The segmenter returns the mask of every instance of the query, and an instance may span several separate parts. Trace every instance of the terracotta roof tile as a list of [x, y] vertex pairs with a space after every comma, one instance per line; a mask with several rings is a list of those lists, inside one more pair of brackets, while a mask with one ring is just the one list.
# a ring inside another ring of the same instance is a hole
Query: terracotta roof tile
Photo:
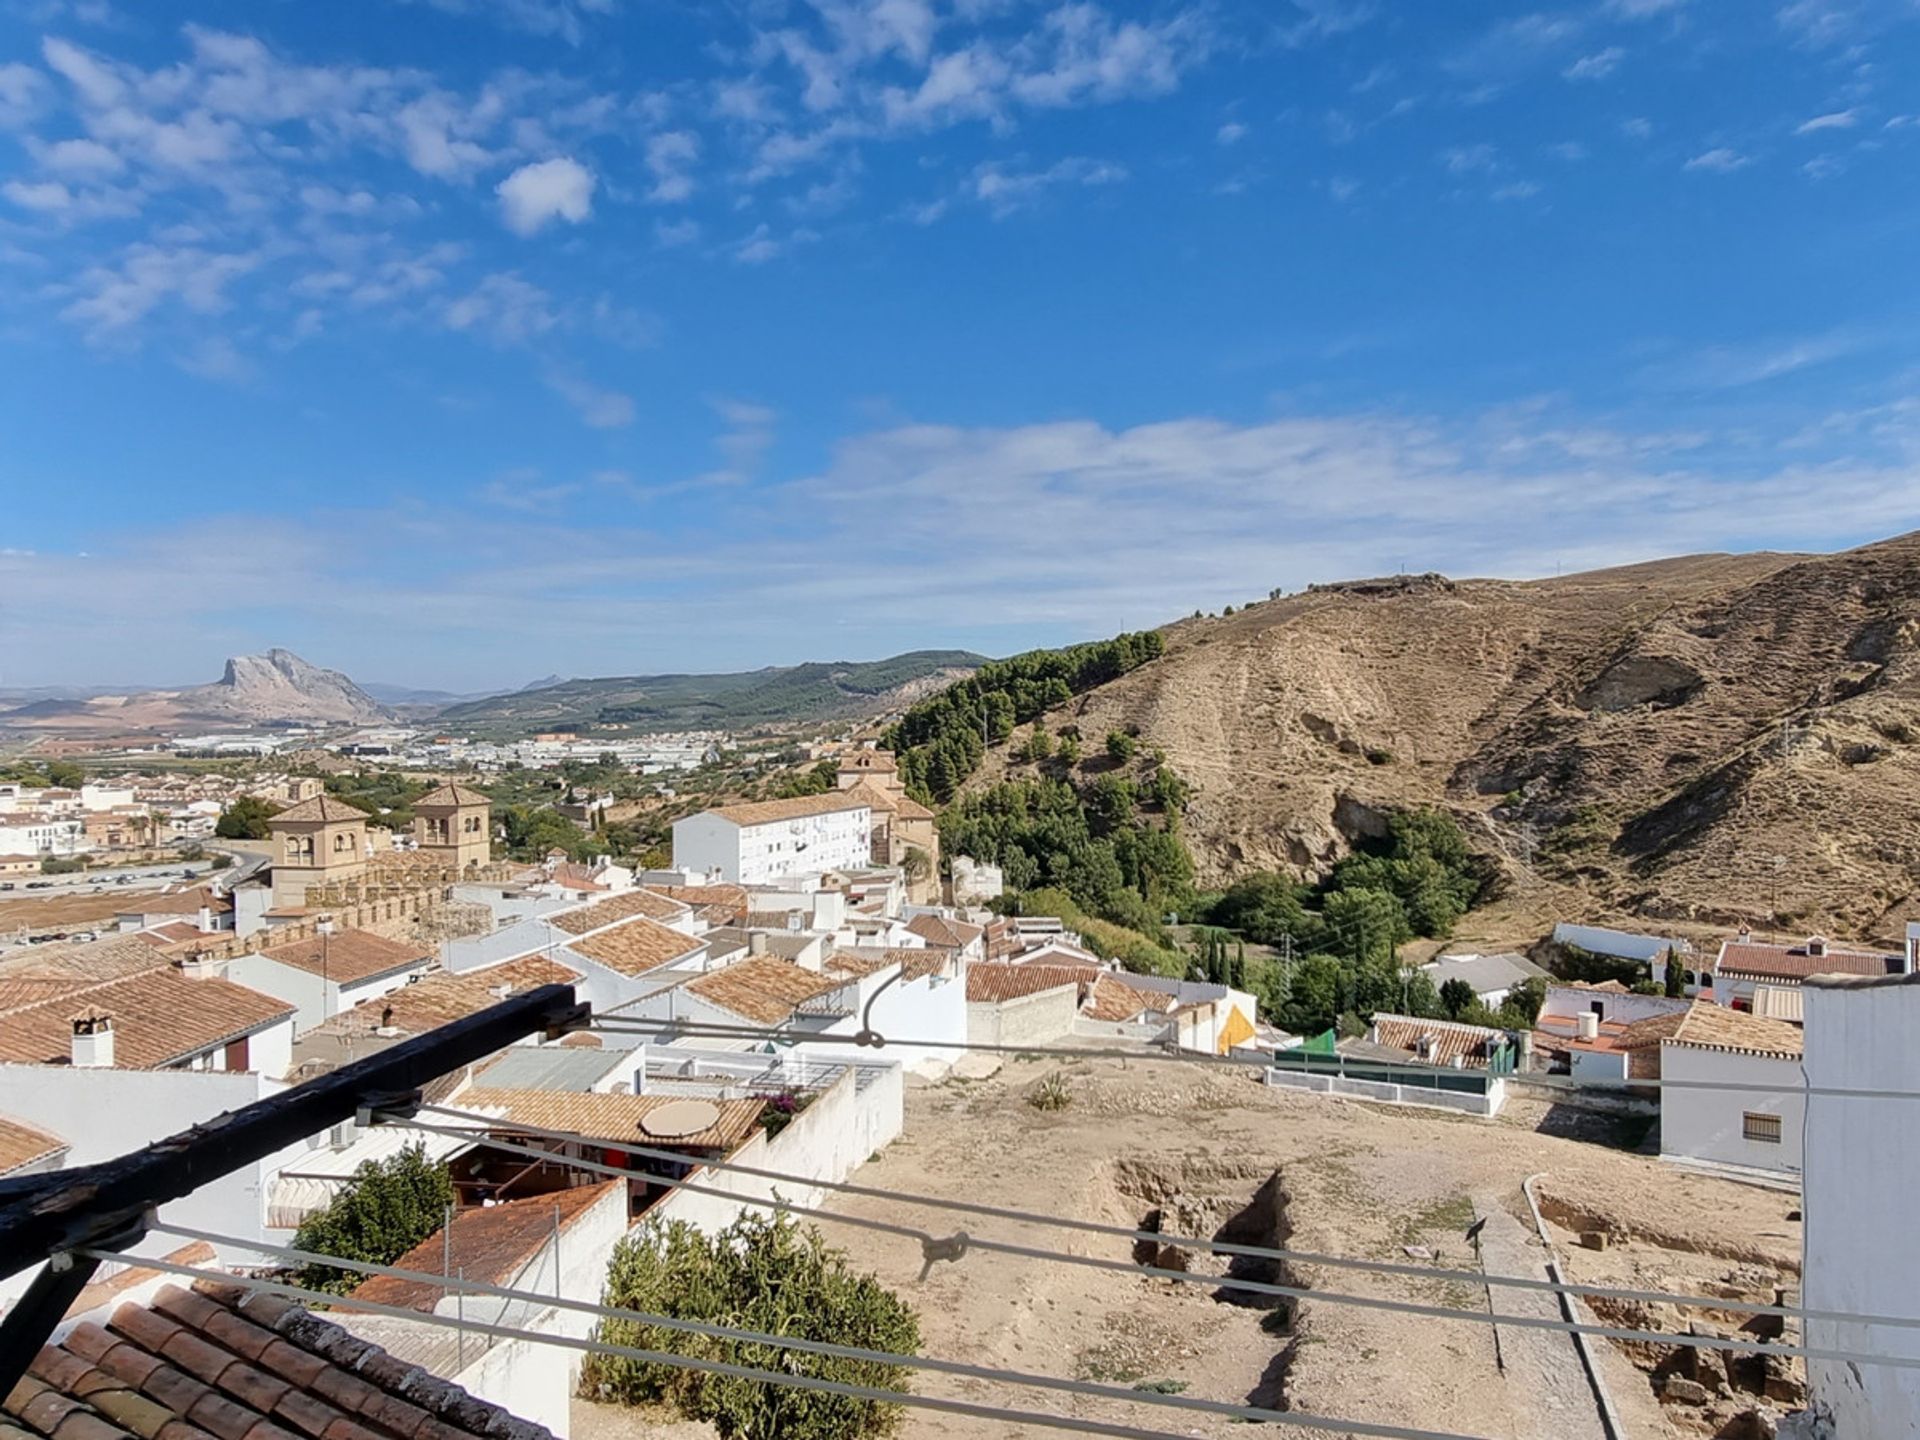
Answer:
[[[450, 1230], [440, 1230], [392, 1263], [396, 1268], [438, 1273], [450, 1255], [453, 1266], [468, 1279], [490, 1284], [512, 1285], [522, 1268], [550, 1243], [557, 1223], [562, 1233], [608, 1195], [619, 1182], [608, 1181], [486, 1207], [469, 1208], [456, 1213]], [[354, 1297], [372, 1303], [431, 1312], [448, 1292], [432, 1282], [373, 1275], [352, 1291]]]
[[1715, 962], [1714, 973], [1793, 981], [1818, 974], [1839, 974], [1875, 977], [1899, 973], [1904, 959], [1900, 955], [1825, 947], [1822, 954], [1812, 954], [1808, 944], [1789, 946], [1752, 942], [1727, 941]]
[[459, 784], [450, 782], [442, 785], [414, 802], [411, 808], [417, 813], [424, 809], [435, 809], [486, 806], [491, 806], [491, 798], [478, 791]]
[[974, 963], [967, 968], [967, 1003], [999, 1003], [1067, 985], [1075, 986], [1076, 996], [1082, 993], [1081, 987], [1091, 985], [1099, 972], [1075, 966], [1058, 966], [1043, 964]]
[[707, 812], [741, 826], [751, 826], [854, 810], [870, 808], [864, 800], [850, 798], [846, 792], [831, 791], [822, 794], [744, 803], [716, 808]]
[[1754, 1055], [1798, 1058], [1803, 1052], [1803, 1032], [1800, 1027], [1784, 1021], [1761, 1018], [1705, 1001], [1695, 1001], [1667, 1042], [1688, 1047]]
[[580, 935], [637, 915], [662, 923], [686, 916], [690, 907], [683, 903], [645, 889], [636, 889], [579, 908], [547, 917], [555, 927], [570, 934]]
[[629, 977], [641, 975], [703, 952], [705, 943], [642, 916], [636, 916], [612, 927], [566, 943], [566, 951], [587, 958]]
[[432, 962], [435, 954], [418, 945], [405, 944], [359, 929], [344, 929], [324, 938], [313, 937], [264, 948], [261, 953], [268, 959], [317, 975], [325, 972], [335, 984], [354, 984]]
[[698, 908], [722, 907], [733, 917], [743, 916], [749, 908], [748, 892], [741, 886], [729, 884], [695, 886], [653, 885], [643, 887], [649, 891]]
[[269, 821], [270, 829], [290, 824], [319, 823], [331, 823], [345, 821], [365, 821], [369, 818], [367, 812], [325, 793], [310, 798], [272, 816]]
[[0, 1114], [0, 1176], [65, 1152], [71, 1147], [69, 1142], [55, 1135]]
[[486, 968], [462, 972], [442, 971], [431, 973], [380, 998], [334, 1016], [316, 1030], [337, 1034], [368, 1033], [382, 1026], [383, 1016], [391, 1014], [391, 1026], [409, 1033], [418, 1033], [478, 1012], [500, 1002], [500, 986], [510, 995], [551, 983], [571, 984], [581, 979], [580, 972], [540, 955], [532, 955]]
[[[72, 1020], [83, 1011], [113, 1017], [116, 1065], [123, 1068], [161, 1068], [254, 1033], [293, 1014], [294, 1006], [216, 977], [191, 979], [162, 959], [157, 967], [117, 980], [70, 990], [65, 995], [11, 1012], [0, 1026], [0, 1059], [45, 1064], [68, 1063], [72, 1050]], [[158, 957], [147, 949], [150, 964]]]
[[929, 944], [963, 949], [984, 935], [982, 927], [936, 915], [922, 914], [907, 922], [906, 928], [922, 938]]
[[[1373, 1043], [1402, 1051], [1419, 1063], [1444, 1067], [1452, 1066], [1457, 1059], [1464, 1068], [1483, 1069], [1489, 1065], [1490, 1049], [1505, 1038], [1502, 1031], [1457, 1022], [1381, 1014], [1373, 1016]], [[1421, 1038], [1432, 1036], [1433, 1043], [1430, 1053], [1424, 1057], [1418, 1056]]]
[[590, 1139], [698, 1149], [731, 1148], [749, 1135], [764, 1106], [758, 1099], [717, 1100], [718, 1116], [707, 1130], [668, 1141], [650, 1136], [640, 1125], [648, 1114], [683, 1097], [666, 1094], [634, 1095], [605, 1093], [502, 1089], [485, 1091], [482, 1102], [487, 1110], [502, 1112], [483, 1123], [494, 1132], [513, 1132], [516, 1125], [577, 1134]]
[[846, 986], [849, 981], [804, 968], [792, 962], [771, 956], [757, 956], [725, 966], [688, 983], [686, 989], [711, 1004], [758, 1024], [775, 1025], [788, 1021], [802, 1003]]
[[1082, 1012], [1092, 1019], [1116, 1022], [1131, 1021], [1144, 1013], [1163, 1014], [1172, 1006], [1172, 998], [1162, 993], [1138, 988], [1110, 973], [1103, 973], [1095, 979]]

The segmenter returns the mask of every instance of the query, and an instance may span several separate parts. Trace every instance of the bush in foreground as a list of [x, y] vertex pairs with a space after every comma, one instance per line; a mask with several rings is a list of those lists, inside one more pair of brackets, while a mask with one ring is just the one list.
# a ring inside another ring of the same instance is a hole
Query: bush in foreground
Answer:
[[[850, 1270], [844, 1252], [828, 1248], [819, 1232], [788, 1219], [748, 1214], [711, 1237], [680, 1221], [645, 1226], [615, 1246], [603, 1300], [607, 1306], [792, 1338], [818, 1340], [907, 1355], [917, 1353], [920, 1341], [916, 1312], [873, 1278]], [[583, 1366], [581, 1393], [592, 1398], [631, 1404], [664, 1402], [686, 1418], [711, 1422], [724, 1440], [822, 1440], [889, 1434], [899, 1423], [901, 1406], [594, 1353]], [[887, 1390], [906, 1392], [908, 1372], [901, 1366], [836, 1358], [741, 1341], [688, 1334], [630, 1320], [606, 1319], [594, 1330], [596, 1341]]]

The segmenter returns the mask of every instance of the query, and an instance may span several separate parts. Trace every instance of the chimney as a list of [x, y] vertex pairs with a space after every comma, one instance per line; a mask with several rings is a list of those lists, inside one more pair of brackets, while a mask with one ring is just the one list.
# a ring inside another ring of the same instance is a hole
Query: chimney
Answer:
[[767, 954], [768, 938], [765, 932], [755, 930], [748, 935], [748, 951], [750, 956], [760, 956]]
[[71, 1064], [78, 1068], [111, 1068], [114, 1064], [115, 1051], [112, 1018], [107, 1013], [88, 1011], [72, 1019]]
[[1416, 1055], [1423, 1061], [1430, 1061], [1433, 1056], [1435, 1045], [1435, 1037], [1430, 1034], [1423, 1034], [1416, 1040]]
[[1805, 952], [1809, 957], [1822, 958], [1827, 954], [1827, 942], [1824, 936], [1815, 935], [1809, 937], [1805, 943]]
[[177, 964], [183, 978], [195, 980], [221, 977], [226, 969], [226, 963], [205, 951], [192, 951], [183, 956]]
[[1600, 1016], [1596, 1013], [1590, 1010], [1577, 1015], [1577, 1030], [1578, 1038], [1585, 1041], [1593, 1041], [1598, 1039]]

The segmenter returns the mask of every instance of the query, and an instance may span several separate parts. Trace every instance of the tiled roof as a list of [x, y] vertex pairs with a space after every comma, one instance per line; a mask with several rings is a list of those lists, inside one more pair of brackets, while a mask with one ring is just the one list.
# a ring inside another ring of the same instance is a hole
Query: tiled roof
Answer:
[[334, 1016], [318, 1029], [334, 1033], [366, 1033], [381, 1027], [383, 1014], [391, 1011], [391, 1026], [408, 1033], [418, 1033], [478, 1012], [500, 1002], [499, 988], [505, 986], [510, 995], [551, 983], [571, 984], [581, 979], [579, 972], [539, 954], [467, 972], [436, 971], [381, 997]]
[[197, 915], [203, 908], [217, 913], [231, 912], [234, 906], [230, 896], [216, 895], [208, 886], [197, 886], [132, 900], [119, 914], [180, 914]]
[[[538, 1196], [457, 1211], [452, 1222], [391, 1263], [395, 1268], [440, 1273], [448, 1262], [466, 1279], [494, 1285], [511, 1285], [527, 1262], [551, 1242], [557, 1226], [562, 1233], [620, 1183], [607, 1181]], [[449, 1290], [429, 1282], [382, 1275], [367, 1278], [352, 1293], [354, 1298], [389, 1306], [431, 1313]]]
[[690, 982], [686, 989], [711, 1004], [759, 1024], [774, 1025], [788, 1020], [800, 1004], [847, 985], [845, 978], [831, 977], [772, 956], [760, 956], [733, 963]]
[[434, 960], [434, 953], [418, 945], [404, 944], [358, 929], [345, 929], [324, 938], [314, 937], [268, 947], [261, 952], [268, 959], [317, 975], [324, 973], [335, 984], [354, 984], [416, 966], [423, 966]]
[[566, 951], [594, 961], [629, 977], [641, 975], [703, 951], [706, 944], [640, 915], [612, 927], [566, 943]]
[[[188, 978], [164, 960], [152, 969], [120, 979], [67, 990], [61, 995], [0, 1017], [0, 1060], [47, 1064], [67, 1064], [72, 1056], [72, 1019], [84, 1012], [103, 1014], [113, 1019], [115, 1065], [119, 1068], [162, 1068], [253, 1033], [295, 1013], [292, 1005], [219, 978]], [[151, 964], [155, 953], [146, 949]]]
[[1753, 1014], [1763, 1018], [1804, 1024], [1804, 987], [1763, 984], [1755, 987], [1751, 1000]]
[[1037, 964], [974, 963], [967, 969], [967, 1003], [999, 1003], [1067, 985], [1074, 986], [1078, 996], [1080, 986], [1090, 984], [1096, 977], [1096, 972], [1076, 966], [1057, 966]]
[[501, 1410], [284, 1300], [202, 1280], [190, 1291], [166, 1285], [148, 1306], [121, 1304], [105, 1326], [83, 1320], [59, 1345], [43, 1348], [4, 1403], [0, 1433], [77, 1440], [398, 1440], [550, 1440], [550, 1432]]
[[1899, 955], [1826, 947], [1823, 954], [1811, 954], [1807, 945], [1786, 946], [1753, 942], [1729, 941], [1722, 948], [1715, 967], [1715, 974], [1729, 974], [1779, 980], [1796, 980], [1819, 974], [1838, 974], [1876, 977], [1899, 972], [1904, 959]]
[[153, 947], [131, 934], [114, 934], [97, 941], [43, 946], [0, 959], [0, 988], [15, 980], [64, 981], [71, 992], [73, 984], [113, 980], [152, 969], [166, 962], [155, 954]]
[[1757, 1017], [1704, 1001], [1696, 1001], [1667, 1043], [1726, 1052], [1779, 1057], [1799, 1057], [1803, 1052], [1803, 1033], [1800, 1027], [1783, 1021]]
[[205, 942], [210, 936], [190, 922], [183, 920], [169, 922], [134, 932], [132, 937], [157, 950], [166, 950]]
[[951, 951], [935, 947], [902, 948], [859, 946], [841, 948], [826, 960], [824, 969], [850, 974], [870, 974], [891, 963], [901, 966], [901, 980], [905, 982], [943, 973], [958, 962]]
[[749, 907], [748, 893], [743, 887], [729, 884], [699, 886], [654, 885], [643, 888], [694, 907], [707, 918], [712, 918], [712, 913], [716, 908], [725, 910], [727, 919], [736, 919], [745, 915]]
[[47, 1132], [0, 1114], [0, 1175], [5, 1175], [33, 1163], [64, 1152], [70, 1148], [69, 1142]]
[[1613, 1047], [1618, 1050], [1631, 1051], [1657, 1045], [1677, 1033], [1687, 1018], [1689, 1012], [1683, 1009], [1625, 1024], [1614, 1038]]
[[609, 887], [595, 877], [595, 873], [587, 867], [571, 862], [561, 862], [542, 874], [541, 879], [544, 883], [579, 892], [605, 892]]
[[[1486, 1068], [1489, 1062], [1489, 1048], [1505, 1038], [1502, 1031], [1456, 1022], [1380, 1014], [1373, 1016], [1373, 1041], [1378, 1045], [1401, 1051], [1421, 1063], [1450, 1068], [1457, 1059], [1464, 1068]], [[1427, 1056], [1419, 1057], [1419, 1042], [1429, 1035], [1433, 1040], [1433, 1048]]]
[[413, 803], [413, 809], [417, 812], [423, 809], [488, 806], [492, 803], [489, 797], [471, 788], [450, 782], [439, 787]]
[[750, 1133], [765, 1103], [758, 1099], [714, 1100], [719, 1115], [708, 1129], [686, 1136], [664, 1139], [651, 1135], [640, 1126], [644, 1117], [684, 1096], [664, 1094], [631, 1095], [594, 1092], [488, 1089], [474, 1096], [472, 1103], [497, 1114], [483, 1123], [495, 1133], [515, 1130], [516, 1125], [558, 1131], [597, 1141], [610, 1141], [679, 1148], [733, 1148]]
[[869, 808], [863, 800], [850, 798], [846, 792], [834, 791], [822, 794], [744, 803], [716, 808], [706, 813], [716, 815], [740, 826], [752, 826], [852, 810]]
[[1144, 1013], [1163, 1014], [1173, 1003], [1171, 996], [1134, 987], [1110, 973], [1103, 973], [1095, 979], [1082, 1013], [1094, 1020], [1120, 1022], [1132, 1020]]
[[365, 822], [369, 818], [366, 812], [330, 795], [321, 794], [303, 801], [271, 817], [269, 821], [270, 828], [286, 824], [355, 821]]
[[980, 938], [984, 932], [982, 927], [932, 914], [921, 914], [906, 923], [906, 929], [926, 940], [928, 944], [958, 948], [964, 948]]
[[633, 916], [643, 916], [656, 921], [668, 921], [684, 917], [689, 910], [686, 905], [645, 889], [636, 889], [585, 906], [547, 917], [554, 926], [570, 934], [580, 935]]

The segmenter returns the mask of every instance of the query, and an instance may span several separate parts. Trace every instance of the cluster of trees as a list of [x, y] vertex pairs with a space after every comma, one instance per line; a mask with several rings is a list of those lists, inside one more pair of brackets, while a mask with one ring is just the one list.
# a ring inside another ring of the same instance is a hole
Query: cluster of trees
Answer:
[[[1401, 970], [1398, 947], [1415, 936], [1445, 938], [1482, 892], [1487, 877], [1452, 817], [1440, 810], [1418, 809], [1392, 814], [1384, 837], [1364, 843], [1316, 888], [1267, 872], [1246, 877], [1203, 906], [1198, 919], [1262, 945], [1281, 949], [1288, 958], [1249, 964], [1246, 978], [1264, 1013], [1284, 1028], [1317, 1033], [1346, 1018], [1358, 1025], [1378, 1009], [1435, 1018], [1466, 1018], [1478, 1024], [1500, 1021], [1470, 1007], [1471, 991], [1450, 1008], [1426, 976]], [[1527, 999], [1523, 995], [1507, 1019], [1518, 1017]]]
[[838, 762], [827, 758], [806, 770], [783, 777], [775, 787], [775, 798], [790, 798], [830, 793], [838, 787]]
[[1187, 957], [1158, 938], [1158, 933], [1152, 934], [1088, 914], [1069, 893], [1060, 889], [1045, 887], [1009, 896], [1000, 904], [1005, 913], [1058, 916], [1068, 928], [1080, 934], [1086, 947], [1101, 958], [1118, 961], [1132, 972], [1176, 978], [1189, 974], [1190, 963]]
[[86, 772], [80, 765], [66, 760], [53, 759], [44, 761], [17, 760], [0, 765], [0, 780], [15, 782], [34, 788], [53, 787], [76, 789], [86, 782]]
[[[798, 1226], [790, 1217], [747, 1214], [710, 1236], [681, 1221], [645, 1226], [617, 1243], [609, 1266], [604, 1305], [675, 1319], [905, 1355], [917, 1355], [921, 1337], [915, 1311], [871, 1275], [853, 1271], [844, 1252], [829, 1248], [816, 1228]], [[688, 1420], [708, 1422], [723, 1440], [827, 1440], [888, 1434], [897, 1427], [904, 1409], [898, 1404], [788, 1387], [594, 1351], [583, 1365], [582, 1394], [629, 1405], [664, 1404]], [[850, 1386], [905, 1393], [910, 1387], [906, 1366], [823, 1355], [692, 1333], [620, 1318], [599, 1323], [593, 1337], [604, 1344], [825, 1379]]]
[[1027, 892], [1043, 886], [1063, 891], [1086, 913], [1156, 936], [1165, 913], [1184, 907], [1192, 895], [1193, 860], [1181, 836], [1178, 810], [1145, 813], [1154, 793], [1123, 774], [1107, 773], [1080, 788], [1064, 777], [1008, 781], [954, 803], [940, 817], [942, 850], [949, 855], [965, 854], [1002, 866], [1009, 889]]
[[[363, 1163], [324, 1209], [309, 1214], [296, 1230], [294, 1249], [375, 1264], [390, 1264], [441, 1228], [455, 1196], [447, 1169], [427, 1158], [423, 1147], [416, 1144], [391, 1157]], [[294, 1284], [341, 1295], [351, 1291], [366, 1277], [357, 1272], [312, 1263], [295, 1272]]]
[[1164, 643], [1158, 631], [1125, 633], [1112, 639], [1051, 650], [1037, 650], [983, 665], [975, 674], [912, 706], [883, 739], [899, 760], [901, 777], [909, 792], [925, 803], [946, 804], [979, 764], [988, 746], [1008, 740], [1017, 725], [1029, 723], [1078, 694], [1129, 672], [1163, 653]]
[[412, 828], [414, 803], [435, 788], [432, 784], [410, 780], [395, 770], [369, 770], [361, 773], [344, 773], [325, 776], [323, 782], [328, 794], [365, 812], [370, 824], [394, 831], [403, 831]]
[[269, 821], [285, 807], [259, 797], [242, 795], [227, 805], [216, 822], [215, 833], [218, 837], [234, 839], [266, 839], [270, 835]]
[[1195, 942], [1195, 955], [1192, 978], [1241, 990], [1247, 989], [1249, 973], [1244, 940], [1236, 939], [1223, 930], [1207, 928], [1198, 932]]
[[613, 848], [607, 837], [597, 832], [584, 830], [546, 805], [496, 804], [492, 810], [493, 819], [502, 832], [508, 858], [525, 861], [539, 861], [554, 849], [564, 851], [570, 860], [580, 861], [611, 853]]

